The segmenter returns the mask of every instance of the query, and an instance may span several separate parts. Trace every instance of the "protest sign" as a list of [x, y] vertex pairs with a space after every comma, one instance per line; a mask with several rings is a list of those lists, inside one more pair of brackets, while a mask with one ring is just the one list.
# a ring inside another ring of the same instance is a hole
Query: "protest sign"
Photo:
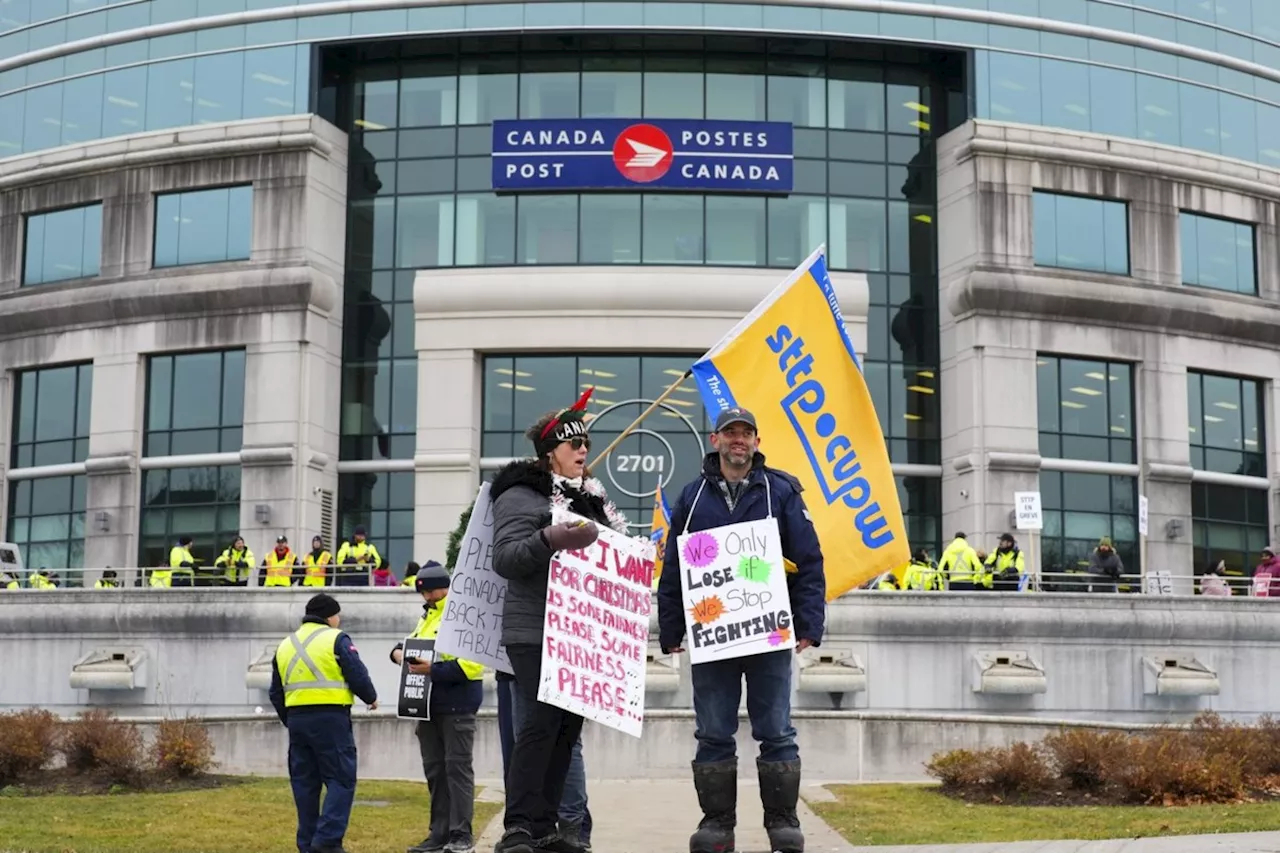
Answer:
[[480, 488], [458, 553], [457, 564], [453, 570], [449, 591], [437, 638], [437, 651], [469, 660], [511, 675], [512, 670], [504, 648], [500, 643], [507, 582], [495, 572], [492, 565], [493, 517], [488, 482]]
[[[599, 524], [599, 539], [582, 551], [556, 551], [550, 563], [539, 700], [637, 737], [641, 737], [655, 548], [651, 541], [629, 537]], [[584, 520], [580, 516], [558, 509], [553, 514], [553, 522]]]
[[767, 519], [737, 523], [679, 536], [677, 543], [681, 559], [681, 581], [691, 664], [794, 648], [795, 642], [779, 529], [776, 519]]
[[397, 717], [405, 719], [430, 720], [431, 679], [429, 674], [414, 674], [409, 672], [410, 658], [416, 658], [422, 662], [435, 662], [435, 640], [409, 637], [404, 640], [398, 695]]

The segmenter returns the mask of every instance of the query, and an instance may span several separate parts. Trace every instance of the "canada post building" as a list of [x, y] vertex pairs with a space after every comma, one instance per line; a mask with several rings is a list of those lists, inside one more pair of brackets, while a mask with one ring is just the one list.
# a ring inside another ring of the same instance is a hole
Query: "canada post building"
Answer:
[[[1138, 497], [1148, 499], [1145, 564], [1188, 579], [1212, 560], [1244, 571], [1275, 538], [1280, 366], [1280, 4], [1274, 0], [821, 0], [790, 2], [451, 2], [447, 0], [0, 0], [0, 539], [20, 544], [29, 568], [155, 566], [183, 534], [207, 563], [240, 533], [261, 556], [282, 532], [300, 553], [319, 532], [330, 548], [361, 524], [398, 575], [408, 560], [443, 559], [447, 536], [483, 478], [528, 447], [523, 429], [590, 386], [598, 451], [813, 250], [823, 243], [893, 460], [912, 545], [937, 551], [959, 529], [988, 551], [1010, 525], [1014, 491], [1040, 491], [1044, 510], [1039, 566], [1072, 570], [1109, 536], [1131, 573], [1140, 569]], [[596, 471], [639, 530], [650, 525], [655, 486], [672, 494], [696, 473], [709, 426], [692, 381], [681, 387]]]

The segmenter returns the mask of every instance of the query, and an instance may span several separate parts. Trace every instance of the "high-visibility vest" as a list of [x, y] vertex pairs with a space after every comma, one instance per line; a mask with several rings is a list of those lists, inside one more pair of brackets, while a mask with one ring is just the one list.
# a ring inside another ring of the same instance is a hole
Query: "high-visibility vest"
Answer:
[[6, 584], [6, 588], [11, 590], [20, 588], [20, 583], [15, 580], [9, 580]]
[[337, 556], [338, 570], [344, 572], [343, 565], [349, 562], [357, 563], [357, 567], [345, 571], [357, 571], [374, 568], [380, 560], [380, 556], [376, 548], [367, 541], [359, 544], [346, 543], [340, 548]]
[[172, 570], [168, 569], [153, 569], [150, 574], [149, 583], [150, 587], [171, 587], [172, 583]]
[[416, 575], [406, 577], [400, 584], [403, 587], [407, 587], [412, 588], [416, 586]]
[[994, 576], [1000, 574], [1010, 568], [1014, 568], [1019, 576], [1025, 574], [1025, 560], [1020, 548], [1015, 547], [1009, 551], [1002, 553], [998, 550], [988, 555], [986, 561], [987, 572], [983, 579], [984, 585], [990, 589], [993, 585]]
[[118, 580], [112, 579], [100, 579], [94, 583], [95, 588], [118, 588], [119, 584]]
[[350, 705], [354, 703], [353, 694], [344, 679], [335, 651], [335, 643], [341, 632], [337, 629], [322, 624], [307, 622], [281, 642], [276, 652], [275, 661], [284, 690], [286, 707], [317, 705]]
[[[196, 562], [189, 548], [178, 546], [174, 546], [170, 552], [169, 562], [170, 570], [169, 572], [170, 576], [179, 575], [190, 577], [194, 576], [194, 567]], [[181, 564], [185, 562], [191, 563], [192, 567], [183, 567]], [[165, 586], [171, 585], [166, 582]]]
[[903, 589], [928, 591], [939, 590], [943, 588], [943, 577], [936, 567], [929, 563], [912, 560], [908, 565], [903, 578]]
[[325, 586], [331, 557], [327, 550], [320, 553], [318, 560], [309, 552], [304, 556], [305, 576], [303, 582], [304, 586]]
[[279, 557], [274, 549], [266, 556], [266, 565], [267, 563], [265, 586], [290, 586], [292, 582], [292, 570], [296, 560], [295, 554], [288, 550], [283, 557]]
[[[230, 548], [225, 550], [215, 563], [215, 567], [221, 565], [225, 567], [224, 577], [229, 581], [234, 583], [240, 580], [247, 580], [251, 569], [254, 564], [254, 556], [251, 550], [247, 547], [242, 551], [236, 551]], [[237, 564], [242, 562], [246, 563], [245, 567], [241, 568]]]
[[[447, 596], [428, 608], [419, 620], [411, 638], [422, 639], [435, 639], [438, 634], [446, 604]], [[483, 673], [484, 665], [471, 661], [457, 658], [451, 654], [437, 653], [436, 661], [456, 660], [466, 676], [470, 680], [481, 680]]]
[[36, 589], [52, 589], [57, 588], [55, 584], [42, 574], [37, 573], [30, 575], [29, 582], [30, 587]]
[[942, 555], [938, 562], [939, 569], [945, 571], [950, 583], [981, 583], [984, 572], [981, 561], [977, 557], [976, 551], [970, 546], [966, 540], [957, 538], [952, 541]]

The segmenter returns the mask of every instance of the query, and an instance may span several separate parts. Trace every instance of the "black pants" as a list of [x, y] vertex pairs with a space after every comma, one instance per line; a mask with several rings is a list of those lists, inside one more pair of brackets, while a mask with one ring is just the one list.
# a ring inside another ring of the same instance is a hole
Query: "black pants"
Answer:
[[575, 742], [579, 738], [584, 721], [582, 717], [554, 706], [537, 701], [542, 653], [540, 645], [516, 644], [505, 647], [514, 673], [516, 691], [530, 710], [516, 734], [507, 779], [504, 825], [507, 830], [523, 829], [536, 839], [549, 835], [556, 830], [559, 808]]
[[473, 754], [476, 726], [476, 714], [442, 715], [433, 720], [417, 722], [417, 731], [424, 772], [430, 794], [430, 837], [443, 844], [458, 837], [473, 840], [474, 785]]

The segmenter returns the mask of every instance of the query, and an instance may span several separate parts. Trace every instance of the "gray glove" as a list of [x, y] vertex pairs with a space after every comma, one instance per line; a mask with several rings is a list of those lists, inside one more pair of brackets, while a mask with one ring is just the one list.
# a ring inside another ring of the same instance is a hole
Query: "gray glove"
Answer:
[[544, 540], [553, 551], [570, 550], [578, 550], [586, 547], [595, 542], [599, 535], [596, 524], [589, 522], [563, 522], [545, 527], [540, 531]]

